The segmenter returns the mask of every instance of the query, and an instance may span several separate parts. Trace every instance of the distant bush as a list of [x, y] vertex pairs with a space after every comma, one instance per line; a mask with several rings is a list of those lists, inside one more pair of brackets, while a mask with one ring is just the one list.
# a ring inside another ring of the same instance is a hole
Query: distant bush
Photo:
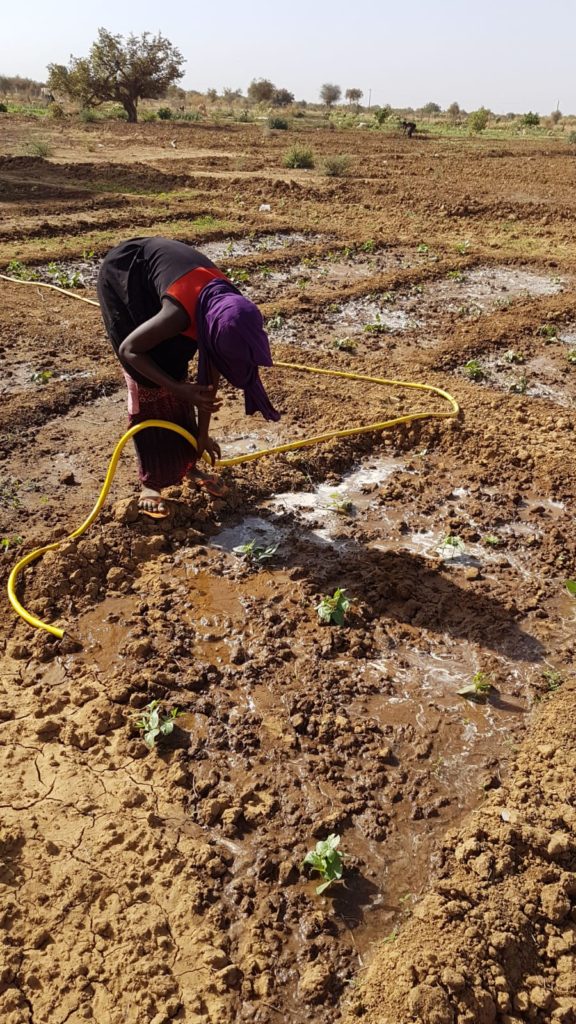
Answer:
[[304, 118], [306, 113], [302, 110], [299, 109], [294, 111], [293, 116], [295, 118]]
[[107, 113], [107, 117], [111, 119], [115, 120], [128, 121], [128, 115], [126, 111], [120, 104], [114, 104], [108, 108]]
[[390, 105], [386, 105], [374, 111], [374, 118], [378, 126], [382, 126], [390, 116], [392, 112]]
[[289, 126], [288, 120], [284, 118], [279, 116], [274, 115], [268, 118], [268, 128], [276, 130], [287, 130]]
[[486, 108], [482, 107], [477, 110], [470, 113], [468, 117], [468, 126], [470, 131], [476, 133], [481, 133], [487, 126], [490, 117], [490, 113]]
[[161, 120], [171, 120], [173, 116], [173, 113], [170, 107], [162, 107], [157, 110], [157, 117]]
[[283, 163], [285, 167], [299, 169], [312, 169], [314, 166], [314, 157], [311, 149], [305, 148], [301, 148], [297, 146], [293, 146], [285, 154]]
[[350, 158], [345, 155], [336, 155], [325, 158], [323, 166], [324, 174], [330, 177], [344, 177], [348, 175], [350, 171]]
[[97, 116], [94, 110], [88, 108], [84, 108], [80, 110], [79, 115], [80, 120], [84, 123], [93, 123], [97, 121]]
[[140, 119], [143, 123], [148, 123], [153, 122], [157, 120], [157, 116], [155, 112], [150, 110], [142, 112]]
[[567, 138], [568, 143], [572, 145], [576, 145], [576, 131], [571, 131], [573, 132], [570, 132]]
[[562, 112], [558, 109], [556, 109], [550, 113], [550, 118], [554, 125], [558, 124], [562, 117]]
[[47, 108], [47, 115], [51, 118], [55, 120], [60, 120], [64, 119], [66, 115], [64, 110], [62, 106], [52, 101]]
[[8, 109], [5, 103], [0, 102], [0, 113], [4, 113], [8, 112]]
[[243, 109], [240, 113], [237, 118], [238, 121], [242, 123], [252, 123], [255, 119], [248, 109]]
[[182, 120], [190, 122], [196, 122], [200, 121], [201, 116], [198, 111], [189, 111], [178, 115], [178, 120]]
[[529, 127], [537, 127], [540, 123], [540, 116], [536, 113], [530, 111], [522, 117], [522, 125]]

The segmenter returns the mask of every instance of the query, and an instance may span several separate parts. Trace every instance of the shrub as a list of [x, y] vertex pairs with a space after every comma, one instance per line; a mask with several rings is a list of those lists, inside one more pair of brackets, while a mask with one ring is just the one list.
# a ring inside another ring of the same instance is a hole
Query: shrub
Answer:
[[312, 169], [315, 163], [313, 154], [311, 150], [307, 148], [301, 148], [297, 146], [292, 146], [285, 155], [283, 163], [285, 167], [299, 169]]
[[122, 106], [118, 104], [114, 104], [108, 109], [107, 114], [108, 117], [115, 120], [128, 121], [128, 115], [126, 111]]
[[8, 112], [6, 104], [0, 102], [0, 113], [4, 113]]
[[392, 112], [392, 108], [388, 105], [384, 106], [374, 111], [374, 117], [378, 126], [381, 127], [386, 121], [389, 117]]
[[335, 155], [326, 158], [324, 161], [324, 175], [331, 177], [344, 177], [348, 175], [350, 170], [350, 158], [345, 155]]
[[524, 126], [531, 127], [537, 127], [540, 123], [540, 116], [536, 113], [530, 111], [524, 115], [521, 122]]
[[52, 148], [45, 140], [36, 140], [28, 143], [26, 148], [29, 155], [45, 159], [52, 155]]
[[268, 122], [268, 128], [276, 130], [287, 130], [289, 126], [287, 119], [279, 116], [273, 116], [269, 117]]
[[97, 118], [95, 111], [89, 108], [82, 108], [79, 113], [80, 120], [85, 123], [92, 123], [96, 122]]
[[555, 109], [555, 110], [551, 112], [550, 117], [551, 120], [554, 125], [557, 125], [562, 118], [562, 114], [559, 109]]
[[477, 110], [470, 113], [468, 117], [468, 124], [470, 132], [481, 133], [486, 128], [489, 120], [490, 113], [486, 108], [482, 107]]
[[576, 145], [576, 131], [571, 131], [573, 132], [570, 132], [567, 139], [568, 143], [572, 145]]
[[255, 120], [249, 110], [245, 109], [240, 112], [237, 118], [238, 121], [242, 123], [251, 123]]
[[157, 117], [161, 120], [168, 120], [172, 119], [173, 115], [171, 108], [167, 107], [162, 107], [157, 110]]
[[182, 120], [192, 122], [196, 122], [200, 121], [201, 116], [198, 111], [189, 111], [178, 116], [178, 120]]
[[65, 112], [62, 106], [52, 101], [47, 108], [47, 115], [51, 118], [55, 120], [61, 120], [65, 118]]
[[144, 123], [148, 123], [153, 122], [157, 120], [157, 116], [155, 112], [147, 110], [143, 112], [140, 119]]

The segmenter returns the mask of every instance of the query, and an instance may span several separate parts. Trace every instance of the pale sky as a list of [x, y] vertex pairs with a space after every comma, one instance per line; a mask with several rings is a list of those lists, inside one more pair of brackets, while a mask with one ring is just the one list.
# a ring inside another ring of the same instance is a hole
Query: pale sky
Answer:
[[576, 35], [576, 3], [572, 0], [484, 0], [472, 4], [466, 0], [392, 0], [279, 0], [211, 0], [173, 0], [165, 5], [147, 0], [101, 0], [93, 4], [69, 0], [14, 0], [3, 5], [0, 29], [0, 74], [17, 74], [44, 81], [48, 62], [67, 64], [70, 56], [86, 56], [100, 26], [119, 34], [161, 31], [183, 54], [187, 61], [182, 87], [202, 90], [227, 87], [246, 89], [252, 78], [266, 77], [300, 98], [315, 102], [323, 82], [363, 89], [366, 103], [371, 89], [372, 104], [419, 107], [432, 100], [444, 108], [455, 100], [468, 111], [484, 105], [498, 112], [533, 110], [546, 115], [558, 105], [564, 113], [576, 113], [576, 72], [573, 66]]

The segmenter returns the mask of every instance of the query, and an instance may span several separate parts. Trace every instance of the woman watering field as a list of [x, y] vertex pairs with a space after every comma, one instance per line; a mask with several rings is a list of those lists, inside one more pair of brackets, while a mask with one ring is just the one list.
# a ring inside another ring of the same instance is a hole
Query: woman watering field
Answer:
[[[130, 239], [111, 250], [102, 262], [97, 287], [105, 327], [122, 366], [128, 389], [129, 426], [151, 419], [165, 419], [184, 427], [198, 439], [197, 453], [184, 438], [165, 430], [152, 428], [141, 431], [134, 438], [142, 487], [138, 507], [148, 515], [161, 516], [168, 514], [160, 493], [163, 488], [181, 482], [188, 473], [194, 480], [196, 460], [206, 451], [214, 465], [221, 449], [209, 433], [211, 415], [222, 406], [216, 394], [221, 376], [244, 392], [246, 414], [260, 411], [266, 420], [279, 420], [259, 377], [258, 366], [272, 366], [269, 343], [258, 308], [245, 298], [217, 267], [198, 250], [183, 243], [159, 237]], [[198, 363], [197, 383], [188, 382], [188, 363], [197, 353]]]

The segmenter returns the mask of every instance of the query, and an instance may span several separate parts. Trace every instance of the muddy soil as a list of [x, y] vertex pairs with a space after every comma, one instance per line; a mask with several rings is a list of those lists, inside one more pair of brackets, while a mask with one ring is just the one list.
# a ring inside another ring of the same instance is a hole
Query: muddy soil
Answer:
[[[564, 583], [576, 576], [574, 436], [574, 195], [567, 148], [520, 142], [505, 150], [481, 142], [425, 143], [324, 131], [304, 135], [319, 156], [350, 150], [357, 154], [352, 177], [335, 182], [315, 172], [283, 172], [281, 154], [294, 137], [265, 136], [257, 126], [41, 126], [54, 150], [49, 161], [20, 155], [41, 130], [32, 121], [10, 119], [0, 165], [1, 261], [16, 260], [43, 276], [83, 274], [79, 295], [93, 296], [94, 271], [103, 252], [128, 234], [164, 233], [200, 244], [264, 310], [276, 359], [435, 385], [455, 394], [463, 410], [457, 420], [429, 420], [225, 469], [227, 496], [217, 500], [185, 483], [168, 491], [171, 517], [160, 523], [138, 517], [132, 454], [124, 455], [108, 503], [90, 531], [27, 569], [18, 593], [33, 613], [66, 629], [62, 643], [23, 624], [5, 602], [0, 718], [3, 806], [0, 839], [1, 924], [5, 934], [0, 1009], [6, 1024], [258, 1021], [455, 1024], [573, 1021], [576, 877], [573, 786], [574, 602]], [[18, 555], [75, 529], [91, 508], [126, 418], [122, 381], [95, 308], [38, 286], [1, 281], [0, 555], [8, 572]], [[231, 388], [213, 428], [226, 456], [417, 411], [444, 411], [443, 399], [400, 387], [385, 388], [275, 368], [265, 382], [283, 417], [278, 425], [248, 418]], [[341, 835], [345, 878], [321, 895], [302, 862], [308, 850], [331, 833]], [[169, 735], [149, 752], [136, 722], [151, 700], [180, 712]], [[352, 603], [344, 627], [321, 624], [315, 607], [340, 586]], [[270, 555], [259, 564], [235, 549], [254, 541]], [[458, 692], [477, 684], [491, 688], [471, 701]]]

